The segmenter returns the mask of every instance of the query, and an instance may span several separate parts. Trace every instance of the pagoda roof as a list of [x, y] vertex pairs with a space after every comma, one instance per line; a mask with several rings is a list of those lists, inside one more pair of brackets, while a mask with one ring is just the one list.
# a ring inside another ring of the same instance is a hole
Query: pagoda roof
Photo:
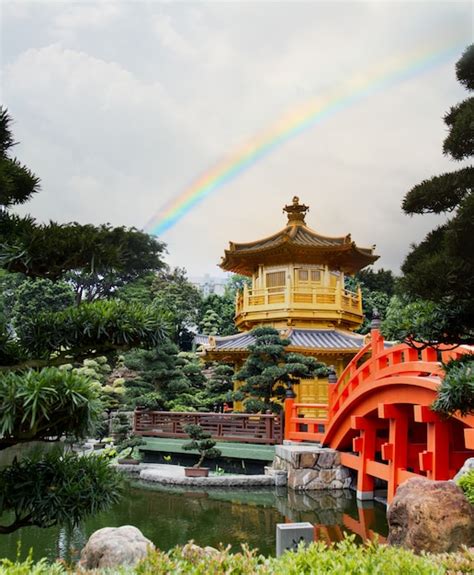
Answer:
[[[305, 329], [291, 328], [281, 332], [282, 337], [290, 340], [289, 349], [296, 351], [350, 351], [355, 353], [364, 346], [367, 340], [366, 336], [337, 328], [317, 329]], [[248, 331], [229, 336], [210, 336], [198, 334], [194, 337], [194, 343], [204, 351], [219, 351], [225, 352], [232, 351], [237, 352], [246, 351], [255, 341], [255, 337]], [[385, 347], [391, 347], [394, 343], [385, 341]]]
[[368, 248], [358, 247], [352, 240], [350, 234], [338, 237], [323, 236], [307, 226], [304, 217], [309, 208], [304, 205], [299, 204], [299, 199], [295, 196], [291, 205], [283, 207], [288, 216], [287, 226], [271, 236], [250, 243], [238, 243], [230, 242], [220, 265], [222, 269], [247, 276], [251, 276], [259, 264], [274, 265], [289, 263], [326, 264], [333, 269], [339, 269], [344, 272], [355, 273], [364, 267], [376, 261], [380, 257], [373, 253], [375, 246]]
[[[299, 329], [293, 328], [288, 330], [284, 330], [283, 336], [290, 340], [289, 348], [293, 349], [316, 350], [349, 350], [353, 351], [362, 348], [365, 343], [365, 336], [342, 330], [336, 328], [322, 329]], [[225, 351], [244, 351], [256, 341], [251, 332], [243, 332], [230, 336], [208, 336], [199, 334], [195, 336], [194, 341], [196, 345], [204, 350]]]

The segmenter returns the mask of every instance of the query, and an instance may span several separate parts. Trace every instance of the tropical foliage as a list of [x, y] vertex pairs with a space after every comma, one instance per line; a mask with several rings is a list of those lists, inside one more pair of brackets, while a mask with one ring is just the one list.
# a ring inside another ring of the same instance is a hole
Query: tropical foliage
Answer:
[[79, 357], [94, 353], [102, 353], [113, 350], [129, 348], [140, 345], [151, 348], [165, 339], [168, 329], [168, 324], [151, 306], [145, 307], [138, 304], [129, 304], [118, 301], [97, 301], [57, 312], [40, 314], [32, 320], [30, 331], [22, 338], [22, 343], [34, 357], [50, 356], [53, 352]]
[[22, 373], [12, 372], [0, 373], [0, 449], [19, 443], [48, 438], [56, 439], [65, 434], [77, 437], [83, 437], [92, 430], [102, 410], [98, 388], [90, 383], [87, 377], [55, 368], [49, 367], [39, 371], [31, 370]]
[[0, 470], [0, 512], [10, 513], [15, 517], [9, 525], [0, 525], [0, 533], [9, 533], [26, 526], [50, 527], [57, 524], [66, 525], [76, 525], [89, 515], [97, 513], [119, 500], [121, 489], [120, 476], [110, 467], [105, 459], [95, 456], [81, 457], [73, 453], [61, 453], [57, 451], [37, 458], [24, 457], [19, 461], [15, 459], [12, 465]]
[[435, 411], [441, 412], [446, 415], [451, 415], [458, 411], [463, 416], [474, 413], [474, 355], [466, 354], [465, 356], [443, 365], [445, 373], [442, 383], [438, 390], [437, 398], [431, 407]]

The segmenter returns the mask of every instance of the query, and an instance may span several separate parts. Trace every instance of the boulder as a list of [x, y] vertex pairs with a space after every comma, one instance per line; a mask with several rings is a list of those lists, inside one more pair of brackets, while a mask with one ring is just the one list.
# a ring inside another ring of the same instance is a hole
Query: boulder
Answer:
[[144, 536], [139, 529], [133, 526], [127, 525], [116, 528], [103, 528], [96, 531], [91, 535], [81, 553], [79, 565], [86, 569], [92, 569], [110, 567], [121, 565], [134, 565], [141, 559], [145, 557], [149, 548], [154, 549], [153, 543]]
[[400, 546], [410, 549], [418, 553], [424, 551], [435, 553], [450, 552], [456, 551], [463, 545], [470, 546], [474, 545], [474, 508], [468, 501], [461, 490], [451, 481], [434, 481], [423, 478], [412, 478], [400, 485], [387, 514], [389, 530], [388, 544]]

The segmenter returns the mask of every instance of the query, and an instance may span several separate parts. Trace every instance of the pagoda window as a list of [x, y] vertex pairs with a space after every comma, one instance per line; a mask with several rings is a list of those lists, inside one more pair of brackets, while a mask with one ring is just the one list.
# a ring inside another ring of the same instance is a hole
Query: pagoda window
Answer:
[[266, 273], [266, 287], [269, 289], [275, 289], [283, 287], [286, 285], [286, 271], [278, 271], [276, 272], [272, 272]]
[[305, 281], [305, 282], [309, 280], [309, 271], [304, 269], [300, 269], [299, 271], [298, 269], [298, 277], [299, 281]]
[[302, 285], [308, 285], [311, 283], [320, 283], [322, 279], [322, 274], [320, 269], [314, 269], [300, 268], [295, 270], [295, 277], [297, 284]]

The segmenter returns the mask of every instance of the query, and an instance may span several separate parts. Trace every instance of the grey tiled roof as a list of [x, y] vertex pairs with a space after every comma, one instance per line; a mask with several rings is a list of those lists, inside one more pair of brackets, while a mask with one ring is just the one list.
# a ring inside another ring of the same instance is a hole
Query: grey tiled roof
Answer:
[[[341, 330], [335, 329], [292, 329], [288, 334], [284, 334], [291, 342], [291, 347], [310, 349], [358, 349], [364, 346], [364, 336]], [[194, 340], [197, 345], [208, 349], [225, 350], [244, 350], [254, 342], [254, 337], [250, 335], [250, 332], [244, 332], [231, 336], [222, 337], [218, 336], [212, 337], [213, 345], [210, 344], [208, 336], [197, 335]]]

